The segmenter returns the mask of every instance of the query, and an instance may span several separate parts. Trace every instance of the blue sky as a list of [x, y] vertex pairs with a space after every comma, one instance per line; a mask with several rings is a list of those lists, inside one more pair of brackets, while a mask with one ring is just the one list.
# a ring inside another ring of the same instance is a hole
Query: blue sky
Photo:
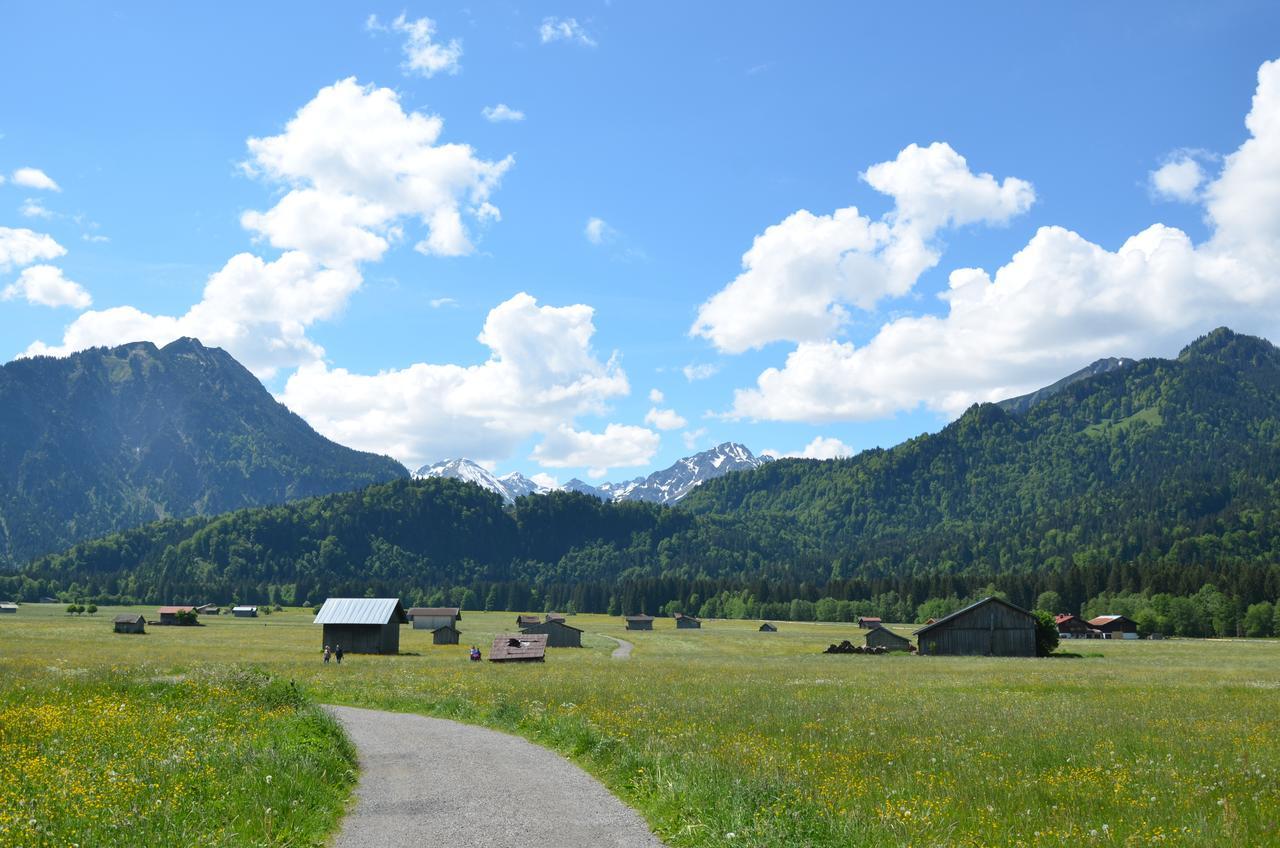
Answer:
[[[1272, 4], [940, 4], [904, 9], [848, 4], [646, 4], [619, 2], [528, 5], [128, 5], [49, 3], [8, 8], [0, 39], [0, 253], [0, 357], [194, 333], [235, 353], [284, 401], [332, 438], [415, 464], [465, 453], [502, 470], [619, 480], [722, 441], [822, 457], [887, 444], [942, 426], [969, 403], [1035, 388], [1105, 355], [1167, 355], [1220, 323], [1273, 337], [1280, 306], [1274, 249], [1279, 200], [1264, 189], [1280, 169], [1264, 64], [1279, 56], [1280, 11]], [[482, 111], [502, 105], [522, 119], [490, 121]]]

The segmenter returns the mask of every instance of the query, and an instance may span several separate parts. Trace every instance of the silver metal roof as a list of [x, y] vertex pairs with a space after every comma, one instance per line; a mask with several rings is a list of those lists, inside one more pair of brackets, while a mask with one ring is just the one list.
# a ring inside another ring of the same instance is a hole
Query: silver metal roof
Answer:
[[395, 598], [372, 599], [362, 598], [328, 598], [317, 614], [313, 623], [320, 624], [384, 624], [392, 622], [407, 623], [408, 619], [399, 599]]

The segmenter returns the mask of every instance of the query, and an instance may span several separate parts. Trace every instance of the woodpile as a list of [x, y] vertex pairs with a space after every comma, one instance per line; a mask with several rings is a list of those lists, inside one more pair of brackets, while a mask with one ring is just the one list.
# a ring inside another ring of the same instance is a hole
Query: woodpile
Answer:
[[886, 648], [882, 646], [872, 647], [852, 644], [849, 640], [844, 640], [839, 643], [831, 645], [823, 652], [829, 654], [884, 654], [888, 652]]

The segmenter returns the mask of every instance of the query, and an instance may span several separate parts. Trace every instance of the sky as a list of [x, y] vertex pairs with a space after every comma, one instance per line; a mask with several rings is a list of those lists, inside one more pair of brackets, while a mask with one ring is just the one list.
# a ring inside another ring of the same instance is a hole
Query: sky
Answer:
[[333, 440], [417, 466], [458, 455], [546, 481], [630, 479], [727, 440], [759, 452], [829, 459], [938, 430], [972, 404], [1029, 392], [1105, 356], [1169, 356], [1220, 325], [1280, 340], [1280, 67], [1280, 7], [1267, 3], [895, 4], [639, 3], [635, 1], [527, 4], [9, 4], [0, 17], [0, 359], [191, 335], [234, 354], [284, 403]]

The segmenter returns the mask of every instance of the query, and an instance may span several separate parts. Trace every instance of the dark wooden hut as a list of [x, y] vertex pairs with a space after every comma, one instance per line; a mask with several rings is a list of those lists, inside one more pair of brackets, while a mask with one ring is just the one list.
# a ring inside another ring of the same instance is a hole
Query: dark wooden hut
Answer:
[[145, 633], [145, 625], [146, 621], [143, 615], [136, 613], [120, 614], [114, 617], [113, 622], [113, 630], [117, 633], [123, 633], [138, 634]]
[[0, 614], [16, 614], [18, 610], [18, 604], [11, 602], [0, 602]]
[[1035, 617], [1028, 611], [995, 597], [987, 597], [915, 632], [919, 653], [926, 655], [1031, 656], [1036, 656]]
[[872, 649], [882, 647], [889, 651], [911, 651], [912, 644], [909, 639], [898, 634], [885, 627], [881, 626], [870, 630], [865, 636], [865, 647]]
[[490, 662], [544, 662], [547, 644], [547, 634], [501, 634], [495, 637], [489, 656]]
[[652, 630], [654, 617], [643, 614], [639, 615], [625, 616], [626, 630]]
[[258, 617], [258, 606], [243, 605], [232, 607], [232, 616], [245, 618], [252, 617]]
[[407, 611], [408, 618], [413, 623], [413, 629], [433, 631], [442, 626], [456, 627], [456, 623], [461, 619], [461, 609], [452, 607], [414, 607]]
[[[194, 616], [198, 615], [193, 606], [166, 606], [158, 608], [157, 612], [160, 625], [178, 625], [184, 623], [184, 621], [194, 623]], [[190, 614], [192, 618], [180, 617], [179, 613]]]
[[862, 629], [870, 629], [879, 627], [883, 624], [880, 617], [863, 616], [858, 618], [857, 622], [857, 626]]
[[535, 625], [541, 622], [541, 619], [536, 615], [517, 615], [516, 625], [521, 628]]
[[1088, 621], [1088, 625], [1101, 633], [1104, 638], [1121, 639], [1138, 639], [1137, 623], [1123, 615], [1103, 615]]
[[550, 612], [545, 615], [545, 621], [558, 621], [562, 623], [566, 622], [566, 616], [564, 613]]
[[209, 603], [195, 607], [196, 612], [201, 615], [220, 615], [221, 609], [216, 604], [210, 603]]
[[774, 624], [767, 622], [761, 624], [759, 628], [759, 632], [777, 632], [777, 628]]
[[700, 629], [702, 624], [701, 620], [695, 617], [681, 613], [675, 613], [674, 618], [677, 629]]
[[582, 647], [581, 642], [582, 630], [553, 619], [521, 629], [521, 634], [543, 634], [547, 636], [547, 646], [552, 648], [569, 647]]
[[322, 644], [335, 648], [340, 645], [346, 653], [397, 654], [399, 649], [399, 625], [409, 621], [399, 599], [328, 598], [316, 616], [313, 623], [323, 625]]
[[455, 645], [459, 644], [460, 632], [452, 624], [446, 624], [436, 628], [432, 632], [432, 640], [434, 645]]

